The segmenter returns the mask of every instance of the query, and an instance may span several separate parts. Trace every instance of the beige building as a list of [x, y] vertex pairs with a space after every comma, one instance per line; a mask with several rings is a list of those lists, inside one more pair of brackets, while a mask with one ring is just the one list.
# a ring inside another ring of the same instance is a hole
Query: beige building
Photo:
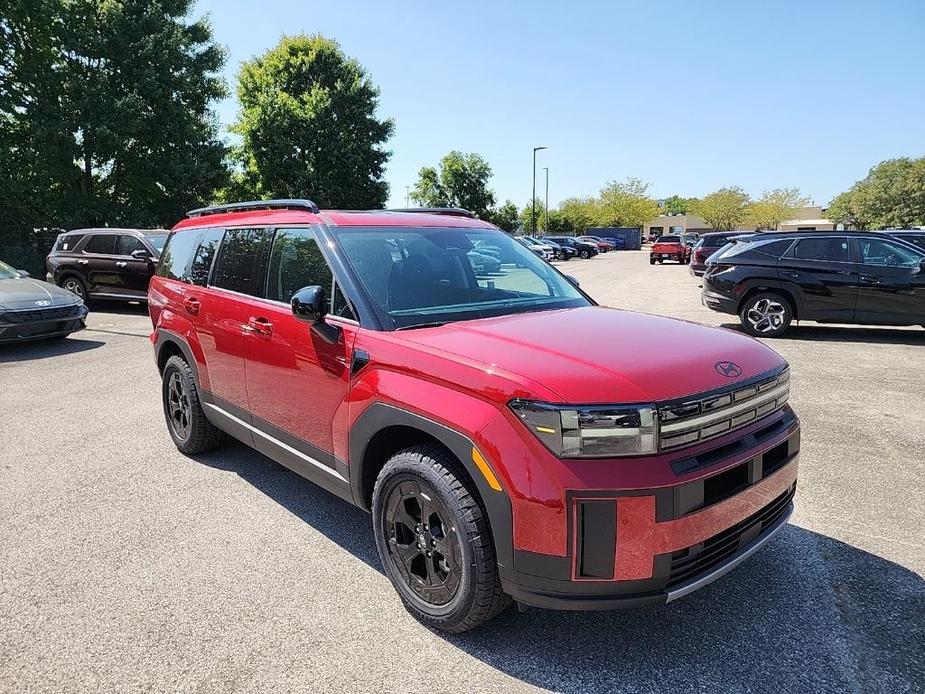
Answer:
[[[697, 216], [688, 214], [660, 215], [644, 226], [644, 238], [648, 238], [651, 234], [660, 235], [692, 233], [705, 233], [713, 230], [707, 222]], [[837, 227], [832, 221], [824, 218], [824, 209], [820, 206], [810, 206], [797, 209], [793, 218], [784, 222], [780, 225], [780, 231], [832, 230]]]

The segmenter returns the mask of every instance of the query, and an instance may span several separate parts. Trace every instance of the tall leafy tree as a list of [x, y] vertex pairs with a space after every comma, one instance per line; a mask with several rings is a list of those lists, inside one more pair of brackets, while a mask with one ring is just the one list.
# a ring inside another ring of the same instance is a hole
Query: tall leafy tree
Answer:
[[392, 153], [383, 147], [394, 131], [393, 120], [378, 118], [379, 89], [359, 62], [346, 56], [335, 41], [316, 34], [284, 37], [276, 47], [243, 65], [238, 78], [238, 93], [241, 109], [240, 117], [231, 130], [241, 136], [241, 145], [235, 149], [235, 158], [239, 167], [232, 189], [226, 196], [310, 198], [321, 206], [333, 208], [378, 208], [384, 205], [388, 197], [388, 185], [383, 179], [385, 165]]
[[650, 184], [635, 178], [629, 178], [622, 182], [612, 181], [601, 190], [596, 210], [595, 223], [601, 226], [614, 226], [641, 227], [659, 214], [659, 207], [657, 202], [647, 194]]
[[10, 174], [10, 192], [3, 204], [7, 219], [24, 223], [69, 226], [112, 224], [147, 226], [170, 224], [226, 183], [225, 153], [210, 106], [226, 92], [218, 73], [224, 63], [224, 51], [214, 43], [209, 25], [203, 20], [188, 20], [193, 0], [35, 0], [10, 4], [0, 19], [0, 74], [0, 174]]
[[784, 188], [764, 192], [761, 198], [751, 204], [746, 217], [749, 223], [757, 229], [777, 230], [783, 222], [792, 219], [796, 210], [809, 204], [809, 199], [801, 195], [799, 188]]
[[671, 215], [692, 213], [694, 208], [698, 201], [698, 198], [686, 198], [675, 195], [673, 195], [661, 201], [661, 213]]
[[726, 231], [736, 229], [746, 220], [750, 201], [748, 194], [739, 187], [725, 187], [705, 196], [694, 208], [694, 213], [706, 221], [715, 230]]
[[581, 234], [594, 224], [594, 220], [598, 217], [598, 202], [592, 197], [583, 198], [571, 197], [560, 202], [556, 215], [562, 220], [558, 224], [562, 227], [562, 231], [571, 234]]
[[489, 211], [485, 219], [495, 224], [503, 230], [510, 233], [515, 232], [519, 225], [519, 212], [516, 204], [510, 200], [506, 200], [502, 205]]
[[902, 158], [884, 161], [873, 167], [865, 178], [855, 183], [850, 190], [836, 197], [826, 212], [829, 219], [858, 228], [899, 228], [925, 225], [925, 157], [916, 159]]
[[493, 172], [485, 159], [475, 153], [464, 154], [454, 150], [443, 157], [437, 167], [424, 167], [420, 170], [417, 181], [410, 194], [411, 198], [420, 205], [427, 207], [460, 207], [468, 210], [483, 218], [488, 218], [495, 203], [495, 196], [488, 184]]

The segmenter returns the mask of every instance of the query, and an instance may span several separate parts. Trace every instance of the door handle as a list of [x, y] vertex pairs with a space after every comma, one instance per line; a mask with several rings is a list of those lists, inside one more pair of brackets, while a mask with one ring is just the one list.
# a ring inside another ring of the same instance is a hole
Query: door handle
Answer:
[[782, 274], [787, 277], [792, 278], [799, 278], [800, 274], [801, 273], [789, 271], [783, 271]]
[[84, 259], [81, 259], [77, 260], [77, 263], [81, 265], [86, 265], [90, 262], [88, 260]]
[[258, 334], [266, 336], [272, 335], [273, 325], [269, 320], [264, 317], [250, 317], [247, 324], [248, 331]]
[[127, 266], [127, 262], [123, 261], [118, 261], [114, 264], [118, 267], [125, 267]]
[[197, 298], [193, 296], [188, 296], [183, 300], [183, 304], [187, 312], [192, 315], [198, 315], [201, 306], [201, 302]]
[[880, 279], [877, 277], [872, 275], [862, 274], [860, 277], [862, 283], [872, 285], [880, 284]]

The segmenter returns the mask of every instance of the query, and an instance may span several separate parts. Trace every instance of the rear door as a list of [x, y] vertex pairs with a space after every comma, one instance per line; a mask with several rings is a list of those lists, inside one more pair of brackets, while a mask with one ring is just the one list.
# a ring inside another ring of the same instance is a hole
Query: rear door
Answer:
[[81, 258], [77, 260], [78, 266], [84, 270], [89, 293], [102, 297], [123, 298], [126, 294], [123, 284], [122, 267], [116, 264], [122, 260], [117, 253], [118, 234], [101, 233], [91, 235], [84, 246]]
[[858, 292], [858, 267], [851, 259], [847, 237], [820, 236], [816, 237], [804, 237], [797, 241], [778, 262], [778, 276], [783, 283], [796, 285], [803, 303], [798, 312], [800, 319], [849, 322], [853, 321]]
[[882, 324], [905, 325], [925, 324], [925, 274], [921, 265], [922, 258], [913, 251], [886, 239], [860, 237], [854, 240], [856, 256], [860, 261], [860, 279], [856, 313], [856, 322]]
[[[282, 228], [276, 230], [270, 254], [264, 299], [249, 306], [246, 358], [246, 378], [249, 406], [254, 426], [272, 438], [255, 436], [255, 447], [278, 459], [281, 455], [304, 474], [311, 475], [303, 466], [335, 470], [335, 420], [340, 422], [339, 430], [346, 430], [346, 399], [349, 381], [349, 357], [357, 325], [351, 309], [333, 283], [333, 274], [320, 248], [313, 229], [308, 228]], [[329, 298], [336, 298], [329, 307], [329, 315], [321, 325], [313, 327], [293, 316], [289, 300], [297, 290], [314, 285], [324, 286]]]
[[[186, 311], [195, 311], [197, 332], [208, 368], [211, 392], [215, 400], [215, 405], [236, 418], [249, 422], [247, 391], [245, 381], [245, 358], [246, 340], [250, 332], [249, 320], [255, 313], [255, 305], [260, 303], [271, 234], [271, 230], [264, 228], [226, 229], [214, 262], [207, 290], [192, 290], [185, 300]], [[190, 274], [193, 283], [206, 272], [206, 265], [210, 264], [214, 247], [205, 236], [192, 263]]]

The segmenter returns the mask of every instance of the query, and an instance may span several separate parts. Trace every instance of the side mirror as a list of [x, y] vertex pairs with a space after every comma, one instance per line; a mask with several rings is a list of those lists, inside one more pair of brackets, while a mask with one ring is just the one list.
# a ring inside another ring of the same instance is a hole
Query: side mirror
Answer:
[[318, 323], [323, 319], [326, 314], [326, 301], [324, 288], [317, 285], [311, 285], [303, 288], [299, 290], [292, 296], [291, 303], [292, 312], [295, 317], [307, 323], [314, 324]]
[[17, 274], [18, 273], [20, 278], [28, 278], [31, 276], [29, 272], [25, 270], [17, 270]]
[[147, 260], [151, 258], [151, 254], [147, 250], [141, 249], [137, 249], [131, 252], [131, 257], [138, 260]]
[[565, 275], [566, 279], [572, 284], [577, 287], [580, 287], [580, 284], [577, 278], [571, 275]]

